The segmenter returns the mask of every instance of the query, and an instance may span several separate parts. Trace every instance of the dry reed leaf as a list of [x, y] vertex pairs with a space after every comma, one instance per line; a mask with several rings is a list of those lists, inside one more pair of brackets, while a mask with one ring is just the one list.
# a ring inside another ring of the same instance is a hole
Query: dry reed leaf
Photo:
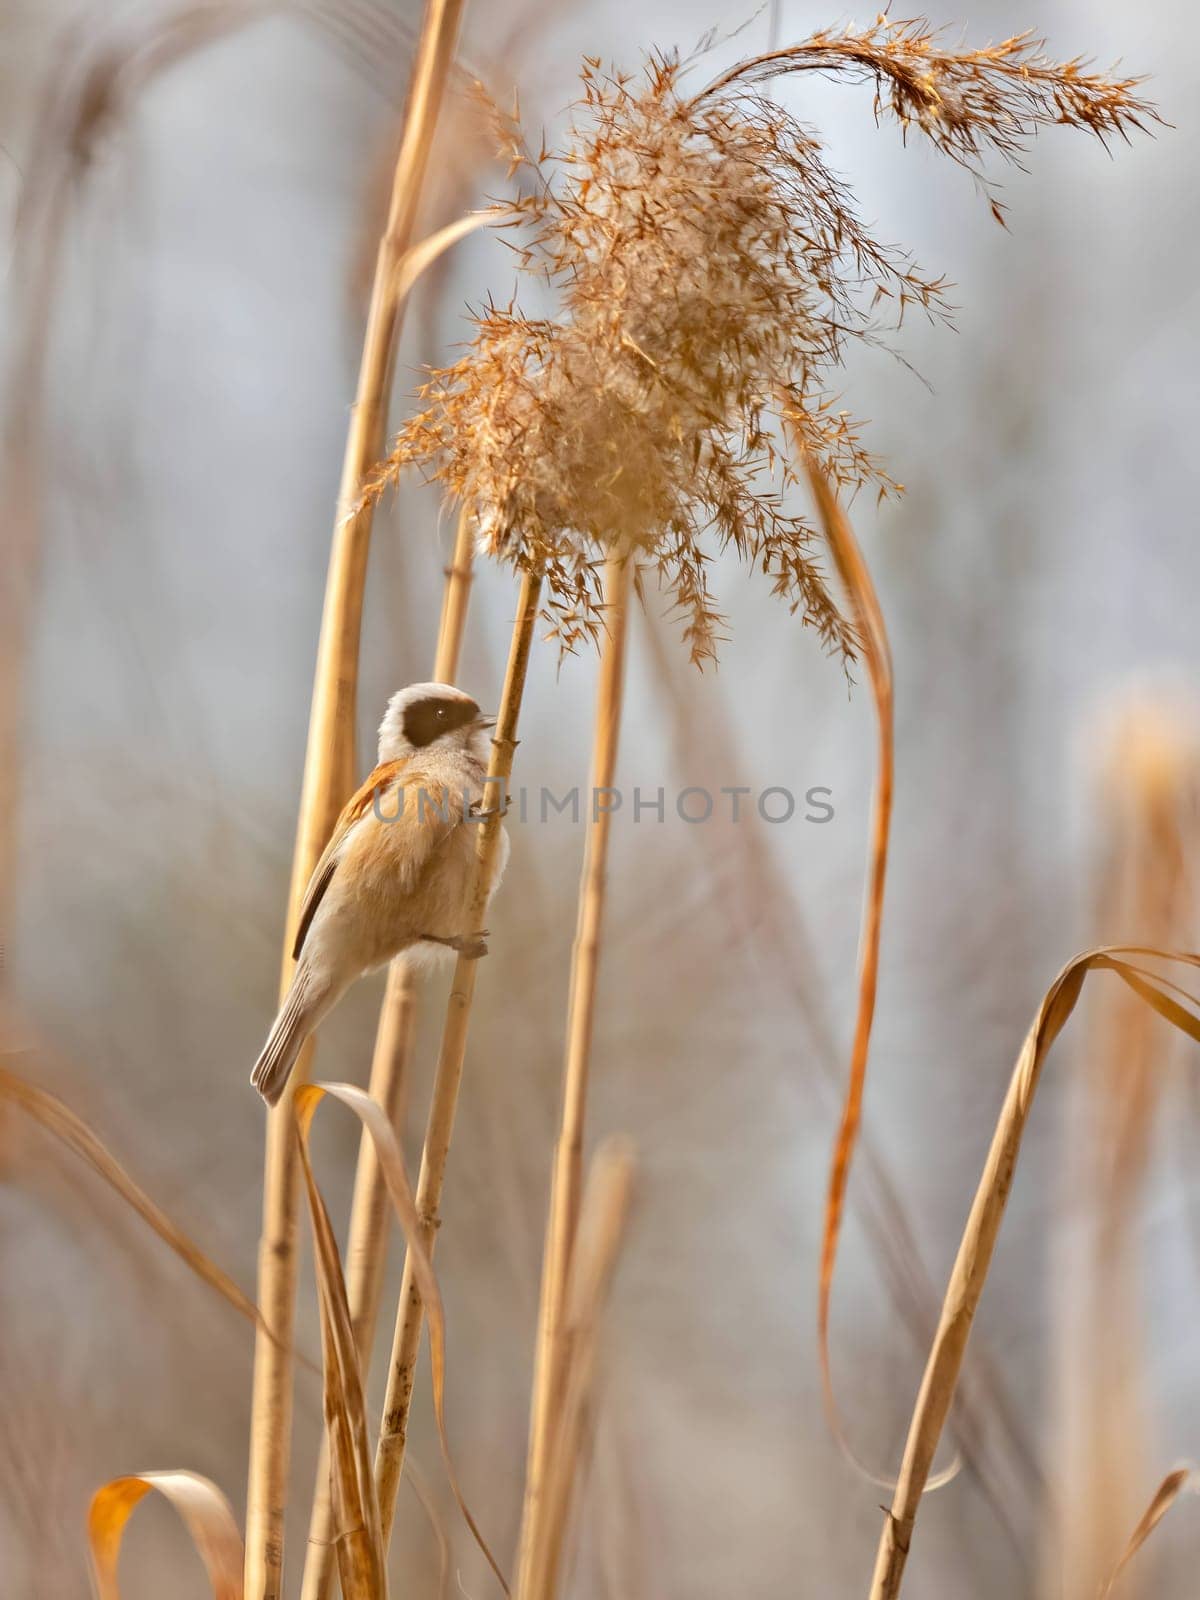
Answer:
[[[451, 1489], [471, 1533], [506, 1593], [508, 1585], [465, 1499], [452, 1458], [445, 1419], [446, 1338], [444, 1308], [431, 1259], [424, 1244], [417, 1206], [407, 1175], [398, 1138], [383, 1108], [360, 1088], [343, 1082], [302, 1085], [295, 1095], [296, 1118], [307, 1171], [311, 1173], [306, 1150], [313, 1117], [322, 1097], [331, 1097], [352, 1111], [372, 1138], [380, 1167], [406, 1242], [416, 1282], [429, 1322], [433, 1402], [440, 1444]], [[357, 1353], [354, 1345], [345, 1286], [334, 1244], [334, 1257], [328, 1258], [328, 1269], [331, 1274], [336, 1264], [338, 1282], [329, 1284], [334, 1296], [346, 1309], [346, 1326], [351, 1328], [349, 1352], [361, 1393]], [[370, 1499], [377, 1504], [371, 1475]], [[321, 1201], [313, 1181], [312, 1193]]]
[[1062, 969], [1042, 1000], [1015, 1066], [944, 1298], [941, 1315], [912, 1416], [896, 1491], [880, 1539], [869, 1600], [897, 1600], [919, 1506], [953, 1397], [978, 1303], [986, 1280], [1016, 1168], [1022, 1139], [1047, 1053], [1074, 1010], [1087, 974], [1095, 969], [1112, 971], [1166, 1020], [1200, 1044], [1200, 1001], [1142, 962], [1158, 961], [1200, 970], [1200, 955], [1130, 945], [1101, 947], [1078, 956]]
[[[851, 1166], [861, 1129], [864, 1093], [876, 999], [894, 785], [894, 704], [892, 659], [885, 621], [870, 572], [833, 484], [805, 447], [791, 415], [785, 411], [785, 417], [807, 471], [823, 530], [842, 583], [849, 596], [856, 629], [867, 664], [878, 728], [877, 773], [873, 797], [867, 880], [859, 943], [857, 1012], [842, 1115], [835, 1138], [827, 1190], [818, 1288], [818, 1350], [826, 1417], [839, 1448], [857, 1471], [879, 1487], [894, 1490], [896, 1480], [871, 1470], [855, 1453], [845, 1432], [833, 1385], [829, 1347], [829, 1318], [834, 1273]], [[955, 1478], [961, 1464], [958, 1457], [925, 1486], [928, 1493]]]
[[407, 251], [395, 265], [391, 291], [399, 298], [405, 297], [425, 271], [455, 244], [480, 228], [494, 222], [504, 215], [503, 208], [493, 207], [481, 211], [473, 212], [440, 229]]
[[[1137, 1227], [1160, 1170], [1158, 1138], [1173, 1095], [1182, 1088], [1153, 1013], [1126, 985], [1105, 985], [1091, 1003], [1077, 1048], [1081, 1070], [1071, 1088], [1075, 1101], [1065, 1117], [1063, 1202], [1071, 1208], [1073, 1249], [1057, 1297], [1059, 1480], [1067, 1491], [1058, 1497], [1053, 1536], [1048, 1544], [1046, 1582], [1061, 1592], [1061, 1600], [1096, 1600], [1119, 1558], [1127, 1532], [1145, 1505], [1146, 1462], [1154, 1456], [1153, 1409], [1148, 1404], [1141, 1280], [1143, 1249]], [[1200, 813], [1200, 725], [1195, 704], [1162, 679], [1107, 697], [1086, 732], [1093, 775], [1094, 861], [1092, 888], [1094, 943], [1119, 936], [1160, 948], [1187, 948], [1192, 942]], [[1140, 1569], [1127, 1586], [1132, 1596], [1146, 1580]]]
[[885, 622], [870, 572], [833, 485], [816, 460], [804, 449], [803, 436], [789, 411], [783, 411], [790, 434], [805, 466], [825, 537], [850, 603], [867, 666], [875, 708], [878, 733], [877, 772], [873, 799], [867, 882], [859, 944], [858, 1006], [843, 1111], [835, 1140], [826, 1198], [818, 1290], [818, 1348], [825, 1408], [831, 1429], [843, 1453], [874, 1482], [882, 1481], [858, 1460], [846, 1438], [833, 1386], [829, 1350], [829, 1315], [833, 1280], [850, 1167], [861, 1126], [867, 1066], [876, 999], [894, 783], [894, 707], [892, 657]]
[[309, 1203], [320, 1305], [324, 1377], [324, 1408], [326, 1431], [330, 1444], [330, 1464], [336, 1548], [344, 1600], [387, 1600], [386, 1566], [373, 1481], [362, 1384], [354, 1334], [336, 1240], [309, 1160], [308, 1137], [312, 1114], [321, 1095], [303, 1085], [294, 1097], [299, 1156]]
[[164, 1471], [119, 1477], [102, 1486], [93, 1496], [88, 1513], [87, 1527], [91, 1564], [98, 1600], [121, 1600], [117, 1572], [124, 1531], [134, 1509], [149, 1492], [157, 1492], [170, 1502], [188, 1529], [208, 1573], [215, 1600], [242, 1600], [243, 1544], [230, 1503], [216, 1485], [203, 1476], [185, 1471]]
[[1145, 1512], [1139, 1521], [1100, 1595], [1100, 1600], [1107, 1600], [1123, 1571], [1183, 1492], [1200, 1492], [1200, 1474], [1192, 1463], [1186, 1463], [1168, 1473], [1159, 1486]]
[[68, 1147], [106, 1181], [191, 1270], [268, 1337], [273, 1337], [254, 1303], [206, 1253], [153, 1202], [89, 1128], [74, 1112], [55, 1096], [0, 1065], [0, 1096], [15, 1104]]
[[[717, 887], [733, 944], [742, 950], [756, 979], [764, 969], [793, 1001], [808, 1031], [818, 1074], [840, 1098], [844, 1096], [844, 1065], [827, 1010], [827, 995], [816, 980], [815, 941], [799, 901], [779, 875], [769, 844], [759, 830], [733, 827], [721, 847]], [[1024, 1490], [1032, 1502], [1045, 1489], [1037, 1458], [992, 1358], [977, 1335], [967, 1361], [952, 1420], [962, 1458], [1018, 1556], [1027, 1556], [1028, 1542], [1013, 1490]], [[859, 1183], [846, 1200], [855, 1204], [895, 1311], [919, 1354], [926, 1352], [936, 1326], [941, 1297], [925, 1265], [911, 1214], [865, 1122], [855, 1147]], [[727, 713], [719, 704], [685, 691], [686, 669], [675, 661], [656, 626], [643, 632], [656, 678], [665, 693], [671, 744], [678, 770], [688, 773], [698, 751], [712, 770], [733, 770], [738, 762], [737, 742]], [[1002, 1447], [1013, 1459], [1003, 1462], [1011, 1483], [1000, 1483], [993, 1457]], [[663, 927], [674, 927], [678, 912], [669, 907]], [[658, 937], [663, 930], [651, 924], [647, 934]]]

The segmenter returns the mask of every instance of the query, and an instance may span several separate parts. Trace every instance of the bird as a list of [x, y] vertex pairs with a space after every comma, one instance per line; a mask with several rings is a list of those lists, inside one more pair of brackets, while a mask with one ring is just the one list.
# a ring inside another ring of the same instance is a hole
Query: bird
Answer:
[[[296, 963], [287, 993], [250, 1077], [267, 1104], [277, 1104], [303, 1044], [357, 979], [403, 953], [422, 964], [448, 952], [474, 960], [487, 954], [485, 935], [467, 927], [468, 901], [476, 857], [477, 823], [491, 813], [485, 805], [490, 730], [495, 723], [468, 694], [446, 683], [413, 684], [391, 696], [379, 730], [378, 764], [343, 809], [307, 885], [297, 921], [292, 955]], [[508, 833], [502, 824], [487, 888], [488, 902], [498, 886], [509, 854]], [[505, 812], [502, 795], [491, 810]]]

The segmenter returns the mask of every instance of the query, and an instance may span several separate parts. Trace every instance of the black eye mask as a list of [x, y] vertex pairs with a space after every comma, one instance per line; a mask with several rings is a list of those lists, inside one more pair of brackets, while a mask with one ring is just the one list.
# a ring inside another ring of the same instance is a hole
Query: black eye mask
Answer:
[[404, 713], [403, 726], [404, 737], [413, 748], [424, 748], [442, 735], [459, 729], [477, 720], [480, 716], [479, 706], [471, 699], [425, 697], [407, 706]]

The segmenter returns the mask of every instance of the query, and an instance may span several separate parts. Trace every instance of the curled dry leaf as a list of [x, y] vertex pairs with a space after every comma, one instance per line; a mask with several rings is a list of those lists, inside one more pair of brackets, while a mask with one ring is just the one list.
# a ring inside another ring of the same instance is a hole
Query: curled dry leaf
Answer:
[[959, 1377], [976, 1309], [987, 1277], [1019, 1157], [1021, 1143], [1047, 1053], [1073, 1011], [1088, 973], [1098, 970], [1112, 971], [1163, 1018], [1200, 1044], [1200, 1002], [1145, 961], [1200, 969], [1200, 955], [1164, 951], [1142, 946], [1109, 946], [1086, 952], [1064, 967], [1042, 1000], [1018, 1058], [961, 1241], [910, 1424], [898, 1484], [881, 1535], [869, 1600], [897, 1600], [917, 1514]]
[[224, 1494], [208, 1478], [186, 1471], [163, 1471], [126, 1476], [112, 1480], [94, 1493], [88, 1513], [89, 1550], [98, 1600], [120, 1600], [117, 1570], [123, 1535], [132, 1511], [149, 1492], [157, 1492], [170, 1502], [184, 1522], [205, 1565], [215, 1600], [243, 1600], [243, 1544], [232, 1509]]
[[[313, 1116], [322, 1098], [329, 1096], [353, 1111], [373, 1140], [382, 1173], [398, 1217], [429, 1324], [433, 1399], [440, 1444], [452, 1491], [471, 1533], [506, 1593], [509, 1587], [464, 1497], [452, 1459], [445, 1420], [446, 1335], [444, 1309], [432, 1262], [424, 1244], [415, 1199], [408, 1179], [399, 1142], [383, 1108], [361, 1089], [341, 1082], [300, 1086], [295, 1095], [296, 1115], [315, 1226], [320, 1216], [329, 1221], [311, 1173], [307, 1148]], [[339, 1365], [342, 1377], [357, 1387], [357, 1400], [361, 1406], [361, 1378], [340, 1260], [330, 1232], [322, 1260], [318, 1264], [323, 1300], [328, 1297], [337, 1319]], [[370, 1478], [371, 1517], [378, 1523], [378, 1501]], [[336, 1457], [337, 1437], [327, 1410], [327, 1419]]]

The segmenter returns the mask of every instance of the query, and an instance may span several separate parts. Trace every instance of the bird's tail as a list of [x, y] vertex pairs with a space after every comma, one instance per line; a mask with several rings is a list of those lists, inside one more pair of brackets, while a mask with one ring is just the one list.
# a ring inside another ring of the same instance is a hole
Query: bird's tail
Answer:
[[296, 971], [286, 996], [251, 1075], [251, 1083], [272, 1107], [278, 1102], [302, 1047], [336, 997], [327, 988], [315, 982], [311, 971], [302, 960]]

